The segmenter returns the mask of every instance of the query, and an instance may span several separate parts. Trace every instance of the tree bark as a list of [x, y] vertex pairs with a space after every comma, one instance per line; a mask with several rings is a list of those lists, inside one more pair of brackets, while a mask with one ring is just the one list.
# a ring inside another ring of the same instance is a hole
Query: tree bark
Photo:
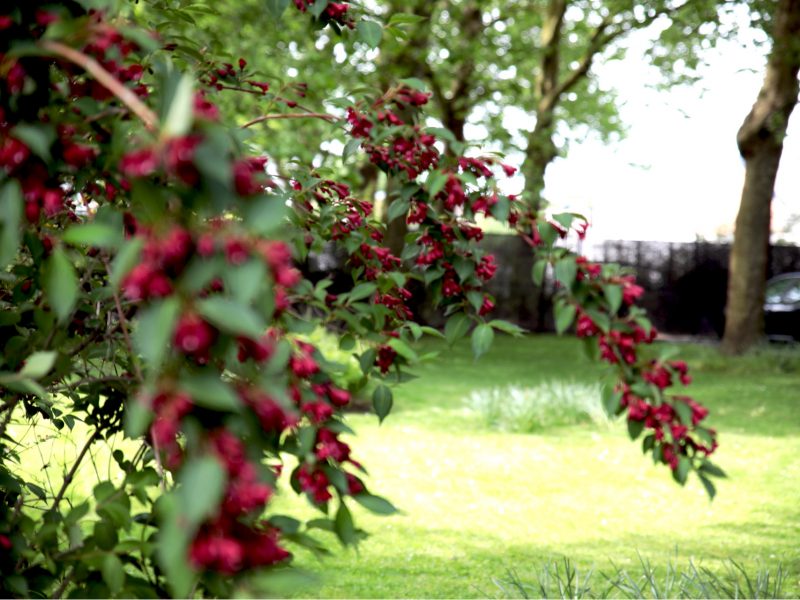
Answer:
[[763, 306], [765, 297], [770, 231], [771, 201], [789, 118], [798, 99], [798, 72], [800, 68], [800, 0], [778, 0], [773, 24], [773, 48], [769, 57], [764, 81], [756, 101], [738, 132], [737, 141], [740, 153], [745, 161], [746, 171], [740, 206], [735, 225], [734, 240], [730, 259], [726, 322], [721, 351], [727, 354], [741, 354], [761, 340], [764, 334]]

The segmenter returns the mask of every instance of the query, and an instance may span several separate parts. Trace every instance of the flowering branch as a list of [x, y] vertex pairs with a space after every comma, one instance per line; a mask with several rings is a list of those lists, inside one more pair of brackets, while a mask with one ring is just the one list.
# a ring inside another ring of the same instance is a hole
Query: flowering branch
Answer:
[[79, 51], [59, 42], [48, 40], [44, 40], [39, 43], [41, 48], [65, 59], [79, 66], [96, 79], [99, 83], [105, 87], [143, 121], [148, 130], [155, 131], [158, 127], [158, 116], [138, 98], [133, 92], [114, 77], [94, 59]]

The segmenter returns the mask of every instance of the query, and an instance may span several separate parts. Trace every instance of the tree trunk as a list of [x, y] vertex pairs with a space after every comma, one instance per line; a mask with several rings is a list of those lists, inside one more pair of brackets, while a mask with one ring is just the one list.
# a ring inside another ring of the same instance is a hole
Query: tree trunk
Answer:
[[758, 97], [737, 135], [737, 143], [746, 166], [745, 178], [740, 207], [736, 222], [730, 261], [726, 322], [721, 351], [727, 354], [741, 354], [763, 338], [764, 330], [763, 306], [765, 297], [770, 230], [771, 201], [789, 118], [798, 98], [798, 72], [800, 68], [800, 0], [779, 0], [774, 18], [773, 47], [768, 61], [765, 78]]
[[553, 138], [553, 127], [554, 117], [552, 108], [538, 110], [536, 116], [537, 120], [534, 129], [528, 137], [525, 159], [521, 169], [525, 179], [525, 189], [529, 197], [529, 204], [536, 210], [543, 208], [543, 194], [545, 186], [545, 175], [547, 167], [559, 154]]

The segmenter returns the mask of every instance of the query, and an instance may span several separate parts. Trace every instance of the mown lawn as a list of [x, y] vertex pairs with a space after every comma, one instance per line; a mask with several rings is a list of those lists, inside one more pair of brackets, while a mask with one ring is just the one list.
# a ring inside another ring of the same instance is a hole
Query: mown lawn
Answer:
[[[720, 430], [720, 447], [715, 459], [731, 476], [718, 484], [719, 496], [711, 503], [695, 479], [681, 489], [663, 466], [655, 467], [628, 438], [621, 422], [604, 429], [590, 426], [564, 427], [533, 435], [491, 431], [477, 414], [466, 408], [465, 399], [473, 390], [510, 384], [531, 385], [554, 379], [595, 383], [605, 371], [585, 358], [577, 341], [540, 335], [521, 339], [499, 337], [489, 355], [474, 363], [467, 344], [451, 350], [434, 341], [424, 347], [441, 351], [439, 359], [416, 370], [420, 378], [396, 388], [396, 410], [381, 427], [371, 415], [352, 415], [351, 423], [359, 433], [352, 441], [355, 456], [363, 458], [371, 474], [370, 491], [389, 497], [403, 512], [399, 516], [375, 517], [355, 508], [359, 524], [373, 535], [355, 552], [332, 547], [334, 554], [321, 562], [299, 550], [298, 563], [321, 575], [322, 584], [303, 593], [314, 597], [478, 597], [500, 593], [491, 581], [512, 569], [524, 580], [550, 559], [566, 555], [581, 569], [607, 570], [612, 563], [636, 571], [638, 553], [662, 569], [670, 559], [684, 565], [688, 561], [720, 571], [724, 559], [733, 558], [754, 571], [759, 566], [774, 570], [779, 561], [790, 575], [783, 592], [796, 597], [800, 590], [800, 352], [774, 349], [741, 359], [721, 359], [712, 347], [680, 346], [696, 377], [690, 392], [711, 408], [710, 424]], [[284, 507], [302, 505], [291, 493], [284, 493], [279, 501]]]

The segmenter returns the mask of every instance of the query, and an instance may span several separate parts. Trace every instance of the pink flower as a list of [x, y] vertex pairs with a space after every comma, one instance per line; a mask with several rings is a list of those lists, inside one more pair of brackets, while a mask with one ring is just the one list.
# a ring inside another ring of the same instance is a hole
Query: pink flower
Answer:
[[487, 281], [494, 277], [497, 269], [497, 266], [493, 255], [487, 255], [481, 259], [481, 261], [476, 269], [476, 273], [481, 280]]
[[385, 345], [379, 345], [375, 363], [380, 369], [381, 373], [386, 374], [394, 362], [397, 355], [397, 353], [391, 346]]
[[176, 348], [185, 354], [197, 357], [202, 357], [206, 356], [211, 346], [215, 341], [217, 333], [215, 329], [200, 317], [192, 312], [181, 317], [176, 327], [173, 337], [173, 342]]
[[484, 296], [483, 302], [479, 310], [479, 315], [484, 316], [489, 313], [495, 308], [495, 304], [493, 300], [488, 296]]
[[158, 156], [150, 147], [125, 154], [121, 159], [119, 167], [121, 172], [128, 178], [139, 178], [146, 177], [154, 173], [158, 167], [159, 163]]

